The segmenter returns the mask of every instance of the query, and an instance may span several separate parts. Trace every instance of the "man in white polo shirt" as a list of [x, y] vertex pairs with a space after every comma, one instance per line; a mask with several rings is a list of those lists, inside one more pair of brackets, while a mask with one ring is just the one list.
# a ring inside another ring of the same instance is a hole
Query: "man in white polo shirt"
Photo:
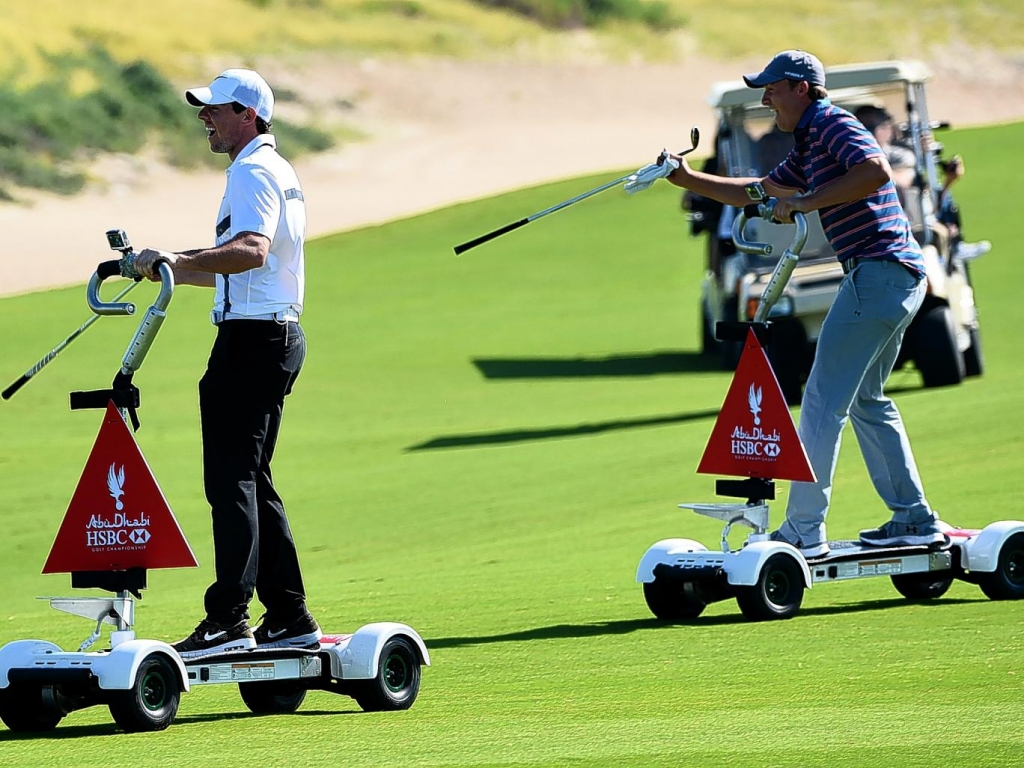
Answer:
[[[173, 646], [183, 658], [252, 647], [317, 647], [322, 632], [308, 611], [297, 554], [282, 501], [273, 485], [270, 464], [279, 432], [285, 396], [290, 393], [305, 358], [305, 338], [298, 320], [303, 308], [305, 208], [301, 187], [293, 167], [277, 153], [275, 137], [269, 132], [274, 104], [273, 91], [258, 73], [244, 69], [228, 69], [207, 86], [186, 91], [186, 100], [198, 109], [212, 152], [228, 154], [227, 185], [216, 221], [216, 246], [176, 253], [146, 248], [135, 257], [138, 272], [152, 278], [159, 260], [172, 266], [176, 282], [216, 288], [212, 317], [217, 333], [206, 371], [199, 384], [205, 491], [211, 507], [217, 578], [204, 595], [206, 615], [191, 635]], [[255, 593], [266, 609], [263, 621], [254, 632], [249, 625], [249, 605]]]

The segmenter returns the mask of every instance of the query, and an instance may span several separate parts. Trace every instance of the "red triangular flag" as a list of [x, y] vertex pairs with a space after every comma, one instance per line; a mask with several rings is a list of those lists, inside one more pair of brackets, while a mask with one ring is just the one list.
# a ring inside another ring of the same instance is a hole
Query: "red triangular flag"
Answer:
[[120, 571], [132, 568], [156, 569], [161, 568], [196, 567], [198, 563], [134, 438], [112, 401], [108, 406], [97, 438], [43, 569], [43, 573], [94, 571]]
[[698, 468], [698, 473], [800, 481], [815, 481], [814, 475], [774, 372], [754, 332], [750, 330], [731, 385]]

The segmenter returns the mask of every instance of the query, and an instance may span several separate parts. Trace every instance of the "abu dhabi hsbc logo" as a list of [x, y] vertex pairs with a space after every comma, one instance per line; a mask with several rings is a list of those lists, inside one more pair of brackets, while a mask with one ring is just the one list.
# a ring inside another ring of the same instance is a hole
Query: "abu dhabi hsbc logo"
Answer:
[[101, 427], [67, 508], [43, 569], [44, 574], [87, 572], [120, 571], [136, 568], [142, 569], [195, 567], [197, 563], [125, 420], [113, 402], [109, 402]]
[[813, 481], [814, 477], [782, 392], [765, 353], [753, 330], [749, 330], [740, 361], [698, 467], [698, 473], [717, 474], [800, 481]]
[[124, 465], [118, 467], [116, 462], [110, 465], [107, 476], [107, 490], [114, 503], [115, 512], [111, 514], [92, 513], [86, 525], [86, 545], [93, 549], [103, 549], [115, 551], [129, 551], [143, 548], [151, 538], [149, 531], [150, 519], [141, 511], [136, 517], [123, 512], [125, 504], [121, 497], [125, 497], [126, 477]]
[[730, 436], [730, 445], [732, 457], [757, 460], [770, 460], [779, 456], [781, 452], [781, 437], [777, 430], [765, 431], [761, 426], [761, 418], [763, 389], [752, 382], [747, 395], [747, 404], [753, 422], [749, 429], [741, 425], [735, 425]]

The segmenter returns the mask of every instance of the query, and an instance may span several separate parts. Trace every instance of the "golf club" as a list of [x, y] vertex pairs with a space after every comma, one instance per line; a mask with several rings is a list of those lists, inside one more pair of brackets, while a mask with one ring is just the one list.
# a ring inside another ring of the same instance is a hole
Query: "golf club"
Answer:
[[[541, 211], [454, 247], [454, 253], [458, 255], [468, 250], [528, 224], [533, 221], [560, 210], [627, 181], [634, 174], [628, 174]], [[699, 141], [699, 129], [695, 124], [690, 131], [691, 147], [679, 153], [680, 157], [692, 152], [696, 149]]]
[[[58, 355], [62, 351], [87, 330], [101, 316], [95, 313], [77, 329], [56, 346], [24, 374], [3, 391], [0, 395], [4, 400], [8, 400], [23, 386]], [[122, 298], [130, 291], [140, 283], [134, 281], [113, 299], [115, 302]]]

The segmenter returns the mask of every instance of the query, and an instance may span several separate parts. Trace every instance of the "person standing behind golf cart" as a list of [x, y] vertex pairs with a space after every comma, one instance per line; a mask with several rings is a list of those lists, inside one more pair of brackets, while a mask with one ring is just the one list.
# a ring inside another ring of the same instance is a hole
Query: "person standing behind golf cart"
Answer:
[[761, 178], [728, 178], [692, 171], [683, 157], [671, 155], [637, 172], [636, 188], [643, 189], [660, 176], [679, 186], [739, 208], [749, 201], [744, 186], [758, 180], [776, 200], [775, 215], [782, 222], [791, 222], [793, 213], [818, 211], [826, 234], [846, 274], [821, 329], [813, 365], [803, 396], [798, 431], [818, 481], [793, 483], [784, 522], [771, 536], [794, 545], [808, 558], [829, 553], [825, 525], [843, 428], [851, 420], [874, 486], [893, 517], [879, 528], [859, 532], [863, 545], [938, 545], [947, 541], [926, 499], [906, 432], [896, 405], [882, 391], [893, 366], [905, 331], [923, 301], [926, 289], [922, 254], [896, 196], [889, 165], [876, 140], [853, 115], [828, 101], [822, 62], [807, 52], [791, 50], [778, 53], [762, 72], [743, 77], [748, 87], [764, 89], [762, 104], [773, 111], [779, 128], [794, 134], [795, 147], [781, 163]]
[[[903, 208], [912, 216], [914, 206], [910, 205], [908, 197], [921, 195], [918, 185], [918, 161], [914, 150], [903, 140], [893, 117], [886, 109], [872, 105], [865, 105], [853, 111], [855, 115], [874, 136], [885, 153], [893, 172], [892, 176]], [[943, 175], [943, 184], [938, 193], [939, 206], [927, 223], [932, 229], [932, 234], [941, 241], [940, 253], [945, 253], [957, 247], [962, 239], [959, 207], [951, 192], [951, 187], [965, 175], [965, 166], [959, 155], [947, 160], [940, 160], [939, 165]], [[927, 150], [934, 146], [930, 134], [926, 133], [921, 139]]]
[[[295, 546], [281, 498], [273, 485], [270, 465], [279, 433], [285, 397], [290, 393], [304, 361], [306, 344], [299, 318], [303, 308], [306, 213], [301, 186], [292, 166], [277, 153], [275, 137], [269, 132], [274, 105], [273, 91], [258, 73], [244, 69], [228, 69], [208, 86], [185, 91], [187, 102], [198, 108], [212, 152], [228, 154], [227, 184], [216, 221], [216, 247], [173, 253], [155, 249], [141, 250], [134, 263], [141, 274], [152, 278], [159, 260], [170, 264], [177, 282], [216, 288], [211, 320], [218, 328], [206, 371], [199, 384], [205, 490], [212, 516], [216, 578], [205, 594], [206, 615], [191, 635], [173, 646], [183, 658], [245, 648], [317, 647], [322, 633], [306, 607], [304, 587]], [[249, 604], [256, 593], [267, 611], [254, 633], [249, 624]]]

